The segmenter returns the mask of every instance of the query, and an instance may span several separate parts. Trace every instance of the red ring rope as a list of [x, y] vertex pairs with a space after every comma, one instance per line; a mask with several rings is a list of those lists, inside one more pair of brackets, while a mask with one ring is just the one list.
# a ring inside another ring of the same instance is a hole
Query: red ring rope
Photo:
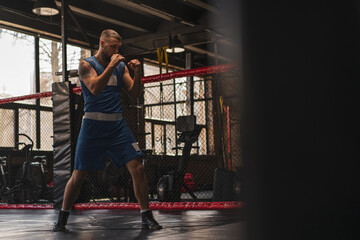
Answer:
[[33, 99], [37, 99], [46, 97], [50, 97], [52, 96], [52, 92], [41, 92], [43, 93], [38, 93], [34, 94], [21, 96], [17, 97], [13, 97], [9, 98], [0, 99], [0, 104], [12, 103], [16, 101], [28, 100]]
[[197, 76], [211, 74], [219, 73], [223, 72], [227, 72], [237, 67], [237, 65], [233, 64], [224, 64], [222, 65], [218, 65], [206, 67], [178, 71], [170, 73], [155, 75], [144, 77], [141, 78], [141, 82], [144, 84], [145, 83], [155, 82], [167, 80], [175, 78], [185, 77], [192, 76]]
[[[226, 72], [237, 68], [237, 65], [233, 64], [225, 64], [221, 65], [218, 65], [206, 67], [178, 71], [170, 73], [155, 75], [140, 78], [142, 83], [148, 83], [162, 81], [171, 79], [176, 78], [192, 76], [196, 76]], [[11, 103], [18, 101], [33, 99], [37, 99], [47, 97], [51, 97], [53, 92], [43, 92], [34, 94], [8, 98], [0, 99], [0, 104]], [[81, 87], [73, 87], [73, 93], [81, 93]]]

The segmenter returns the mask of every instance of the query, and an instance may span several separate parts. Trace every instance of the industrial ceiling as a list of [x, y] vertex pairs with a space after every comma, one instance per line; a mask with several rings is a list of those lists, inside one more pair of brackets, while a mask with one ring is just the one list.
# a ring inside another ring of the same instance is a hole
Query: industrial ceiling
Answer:
[[[65, 13], [67, 38], [69, 43], [96, 50], [101, 30], [110, 28], [116, 30], [123, 38], [122, 55], [129, 57], [143, 57], [157, 61], [157, 48], [168, 46], [181, 46], [185, 48], [186, 52], [168, 54], [169, 64], [183, 68], [186, 64], [186, 53], [192, 52], [192, 68], [232, 62], [232, 53], [238, 51], [238, 42], [231, 33], [235, 26], [230, 26], [230, 19], [234, 17], [226, 13], [224, 5], [226, 1], [208, 0], [126, 0], [67, 0], [68, 9]], [[40, 36], [61, 39], [61, 13], [54, 16], [38, 16], [32, 12], [35, 0], [0, 0], [0, 26], [13, 28], [24, 31], [36, 33]], [[55, 1], [57, 6], [61, 8], [62, 1]]]

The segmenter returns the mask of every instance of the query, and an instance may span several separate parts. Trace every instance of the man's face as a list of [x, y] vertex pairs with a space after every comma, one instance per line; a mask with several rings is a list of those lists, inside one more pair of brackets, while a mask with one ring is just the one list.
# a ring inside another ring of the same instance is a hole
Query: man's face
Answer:
[[109, 62], [110, 62], [112, 55], [115, 54], [119, 53], [120, 48], [121, 46], [121, 42], [115, 38], [113, 38], [111, 37], [110, 39], [106, 41], [107, 40], [102, 40], [102, 50], [106, 61]]

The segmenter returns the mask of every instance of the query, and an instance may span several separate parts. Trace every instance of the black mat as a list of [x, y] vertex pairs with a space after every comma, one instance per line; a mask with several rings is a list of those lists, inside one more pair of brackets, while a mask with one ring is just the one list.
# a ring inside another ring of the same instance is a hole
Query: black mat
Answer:
[[52, 209], [48, 210], [18, 210], [0, 209], [0, 239], [85, 239], [124, 239], [128, 240], [147, 239], [171, 240], [184, 239], [245, 239], [245, 223], [243, 219], [243, 209], [225, 210], [197, 210], [175, 211], [153, 211], [153, 215], [164, 228], [164, 229], [156, 231], [142, 230], [139, 210], [73, 210], [68, 222], [68, 231], [65, 233], [52, 231], [52, 227], [57, 217], [57, 211]]

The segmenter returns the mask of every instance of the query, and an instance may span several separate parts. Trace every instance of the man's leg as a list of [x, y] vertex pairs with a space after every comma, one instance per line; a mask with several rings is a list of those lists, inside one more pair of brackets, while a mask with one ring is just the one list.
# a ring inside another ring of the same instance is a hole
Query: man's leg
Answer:
[[134, 159], [129, 162], [126, 165], [130, 172], [132, 176], [135, 195], [139, 203], [140, 208], [142, 213], [141, 212], [143, 228], [154, 230], [163, 228], [154, 219], [152, 213], [149, 209], [149, 199], [148, 184], [146, 176], [144, 170], [143, 166], [138, 159]]
[[88, 174], [88, 170], [74, 170], [71, 177], [67, 183], [65, 188], [63, 201], [62, 208], [59, 212], [58, 220], [55, 225], [53, 229], [55, 231], [66, 231], [65, 224], [66, 226], [68, 215], [69, 217], [70, 211], [72, 206], [76, 200], [80, 192], [81, 186]]
[[65, 188], [63, 201], [62, 208], [64, 210], [70, 210], [72, 206], [78, 197], [78, 196], [80, 192], [82, 183], [84, 182], [88, 174], [88, 170], [74, 170], [71, 177], [68, 182]]
[[141, 210], [145, 210], [149, 208], [149, 200], [148, 185], [144, 170], [142, 165], [139, 160], [135, 159], [126, 164], [127, 167], [132, 176], [135, 195], [139, 203], [140, 208]]

